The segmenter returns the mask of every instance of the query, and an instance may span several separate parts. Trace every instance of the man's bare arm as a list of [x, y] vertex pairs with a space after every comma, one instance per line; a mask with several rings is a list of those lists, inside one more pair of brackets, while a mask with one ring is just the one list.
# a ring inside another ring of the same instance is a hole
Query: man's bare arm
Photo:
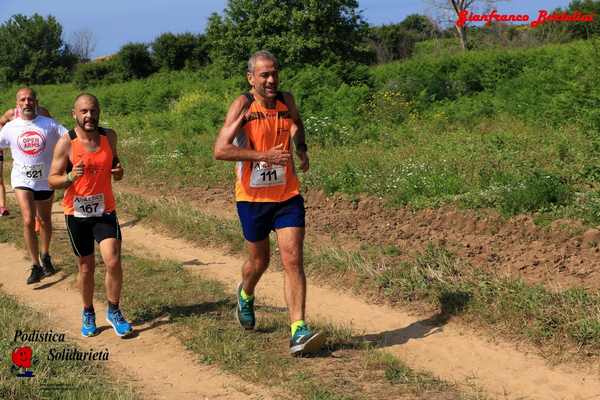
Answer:
[[65, 172], [68, 164], [70, 147], [70, 139], [68, 135], [65, 135], [60, 138], [55, 147], [48, 179], [49, 186], [53, 189], [62, 189], [71, 185], [73, 181]]
[[248, 111], [249, 103], [245, 96], [240, 96], [234, 101], [230, 107], [226, 117], [225, 122], [219, 133], [215, 142], [213, 155], [216, 160], [241, 161], [264, 161], [273, 164], [285, 165], [292, 155], [287, 151], [283, 150], [283, 145], [279, 145], [272, 148], [265, 152], [261, 152], [251, 149], [243, 148], [233, 145], [233, 142], [237, 133], [241, 129], [244, 117]]
[[290, 133], [293, 141], [296, 152], [300, 161], [300, 168], [303, 172], [307, 172], [309, 168], [309, 158], [307, 152], [307, 146], [305, 140], [304, 126], [293, 97], [290, 93], [284, 93], [284, 99], [290, 113], [293, 123], [290, 129]]
[[118, 181], [122, 179], [124, 174], [124, 170], [118, 157], [117, 150], [117, 135], [115, 131], [111, 129], [107, 129], [106, 134], [110, 144], [113, 155], [113, 162], [112, 166], [111, 171], [115, 180]]
[[0, 118], [0, 127], [1, 129], [4, 125], [12, 120], [14, 115], [14, 109], [8, 109]]
[[307, 148], [306, 147], [304, 126], [298, 110], [293, 97], [291, 93], [284, 93], [284, 99], [289, 111], [293, 124], [290, 131], [295, 146], [296, 152], [306, 152]]

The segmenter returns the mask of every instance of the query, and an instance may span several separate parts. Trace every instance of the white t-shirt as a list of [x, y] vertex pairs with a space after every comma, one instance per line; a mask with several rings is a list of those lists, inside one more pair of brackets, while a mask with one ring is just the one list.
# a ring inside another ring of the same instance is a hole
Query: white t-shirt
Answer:
[[38, 115], [35, 119], [30, 121], [18, 118], [7, 123], [0, 131], [0, 148], [10, 147], [13, 160], [13, 165], [11, 173], [11, 187], [26, 187], [36, 191], [45, 190], [50, 190], [48, 184], [48, 176], [55, 146], [61, 136], [67, 133], [67, 129], [58, 123], [54, 119]]

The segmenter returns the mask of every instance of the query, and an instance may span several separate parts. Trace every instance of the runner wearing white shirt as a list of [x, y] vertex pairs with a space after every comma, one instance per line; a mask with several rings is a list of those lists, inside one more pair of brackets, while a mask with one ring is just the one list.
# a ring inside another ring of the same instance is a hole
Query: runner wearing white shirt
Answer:
[[[15, 193], [22, 215], [24, 227], [24, 238], [32, 260], [32, 266], [31, 273], [27, 280], [28, 284], [39, 282], [42, 277], [50, 275], [55, 272], [50, 259], [49, 252], [50, 241], [52, 232], [51, 213], [53, 192], [48, 185], [48, 174], [52, 160], [54, 147], [61, 136], [67, 133], [67, 129], [52, 119], [36, 114], [37, 100], [35, 92], [28, 87], [17, 90], [16, 105], [21, 117], [8, 122], [0, 131], [0, 148], [10, 147], [13, 160], [13, 165], [11, 173], [11, 185], [15, 189]], [[38, 241], [35, 232], [35, 218], [36, 212], [41, 222], [40, 236], [42, 253], [40, 258]]]
[[[4, 156], [3, 151], [0, 147], [0, 217], [7, 216], [10, 214], [6, 206], [6, 191], [5, 186], [3, 180], [3, 166]], [[8, 110], [0, 117], [0, 129], [7, 123], [13, 120], [21, 117], [21, 113], [19, 109], [15, 107]], [[51, 117], [51, 116], [47, 109], [38, 105], [36, 112], [37, 114], [42, 116]], [[35, 231], [39, 232], [41, 228], [40, 227], [39, 217], [36, 216], [36, 220]]]

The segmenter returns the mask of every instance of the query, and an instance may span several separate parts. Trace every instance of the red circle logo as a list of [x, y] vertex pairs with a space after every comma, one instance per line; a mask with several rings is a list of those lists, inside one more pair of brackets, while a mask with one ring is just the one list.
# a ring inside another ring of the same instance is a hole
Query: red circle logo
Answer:
[[27, 131], [20, 135], [17, 141], [19, 149], [24, 153], [31, 156], [35, 156], [39, 154], [44, 151], [46, 143], [45, 137], [38, 132], [34, 131]]

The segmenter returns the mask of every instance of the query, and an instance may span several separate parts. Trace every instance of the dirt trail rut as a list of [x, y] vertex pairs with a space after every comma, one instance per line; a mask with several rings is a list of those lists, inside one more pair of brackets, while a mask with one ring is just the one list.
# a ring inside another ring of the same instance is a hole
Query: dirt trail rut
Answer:
[[[349, 325], [356, 331], [363, 332], [370, 338], [381, 338], [385, 349], [401, 358], [414, 368], [429, 371], [440, 378], [461, 383], [473, 383], [496, 398], [509, 399], [564, 399], [581, 400], [600, 399], [600, 376], [598, 372], [598, 365], [590, 366], [586, 372], [566, 366], [551, 367], [543, 358], [534, 355], [521, 353], [512, 344], [487, 341], [465, 328], [451, 322], [441, 327], [434, 327], [425, 320], [396, 308], [369, 304], [332, 289], [317, 287], [309, 282], [309, 291], [307, 308], [309, 320], [317, 318], [343, 325]], [[142, 224], [124, 224], [123, 233], [126, 246], [147, 254], [151, 252], [161, 257], [172, 259], [184, 263], [188, 269], [208, 278], [215, 278], [230, 285], [233, 289], [240, 279], [241, 258], [225, 255], [218, 249], [200, 248], [186, 241], [155, 232]], [[281, 272], [273, 271], [265, 274], [257, 290], [257, 303], [283, 307], [283, 281]]]
[[[84, 349], [93, 348], [98, 350], [109, 349], [110, 358], [106, 364], [120, 379], [127, 375], [132, 378], [134, 387], [140, 391], [143, 399], [269, 399], [275, 397], [264, 389], [223, 372], [216, 368], [199, 364], [192, 353], [185, 349], [179, 340], [170, 335], [170, 328], [158, 321], [134, 327], [139, 334], [129, 339], [121, 339], [116, 336], [104, 318], [106, 311], [105, 306], [100, 302], [96, 302], [97, 322], [101, 332], [98, 336], [91, 338], [82, 338], [79, 332], [80, 323], [81, 301], [78, 290], [73, 285], [74, 276], [65, 276], [60, 273], [32, 286], [26, 285], [25, 280], [27, 273], [24, 269], [28, 263], [24, 256], [24, 252], [12, 245], [0, 243], [0, 290], [17, 298], [19, 302], [30, 305], [35, 309], [48, 316], [53, 330], [66, 333], [69, 340], [78, 344]], [[61, 214], [54, 214], [60, 217], [55, 220], [56, 228], [61, 229]], [[19, 326], [15, 323], [15, 330]]]

